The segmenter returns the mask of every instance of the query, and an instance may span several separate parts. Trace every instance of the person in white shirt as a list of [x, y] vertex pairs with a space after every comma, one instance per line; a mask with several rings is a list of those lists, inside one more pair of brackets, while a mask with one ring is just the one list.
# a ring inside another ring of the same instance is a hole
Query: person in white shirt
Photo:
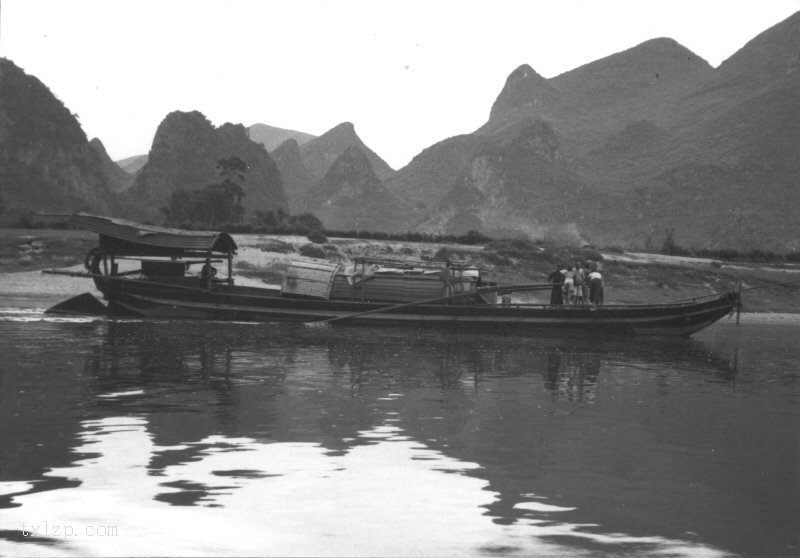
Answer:
[[573, 267], [569, 267], [566, 272], [563, 285], [564, 293], [564, 304], [576, 304], [576, 289], [574, 283], [574, 272], [572, 268]]
[[598, 272], [596, 266], [588, 276], [589, 290], [589, 302], [593, 304], [599, 305], [603, 304], [604, 292], [604, 287], [602, 275]]

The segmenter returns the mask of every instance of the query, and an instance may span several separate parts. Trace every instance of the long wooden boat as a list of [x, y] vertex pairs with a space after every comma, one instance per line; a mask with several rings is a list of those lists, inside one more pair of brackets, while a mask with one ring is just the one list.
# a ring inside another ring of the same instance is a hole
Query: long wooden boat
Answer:
[[[358, 324], [395, 324], [476, 327], [492, 332], [507, 328], [517, 331], [586, 331], [602, 333], [688, 336], [735, 312], [741, 304], [738, 291], [672, 303], [624, 305], [576, 305], [512, 304], [498, 301], [498, 295], [522, 290], [551, 289], [549, 284], [500, 286], [484, 281], [479, 270], [468, 265], [450, 262], [404, 262], [358, 258], [348, 266], [324, 261], [300, 261], [291, 263], [280, 287], [251, 287], [234, 284], [233, 259], [238, 247], [231, 236], [223, 232], [197, 232], [149, 226], [119, 219], [80, 214], [68, 217], [73, 226], [99, 234], [99, 245], [86, 255], [86, 272], [46, 271], [91, 278], [107, 303], [102, 307], [108, 314], [146, 317], [246, 321], [299, 321], [309, 323], [346, 320]], [[82, 312], [84, 305], [69, 301], [50, 310], [69, 313]], [[218, 277], [207, 271], [222, 263], [227, 269], [226, 277]], [[204, 268], [200, 273], [193, 273], [193, 266]]]

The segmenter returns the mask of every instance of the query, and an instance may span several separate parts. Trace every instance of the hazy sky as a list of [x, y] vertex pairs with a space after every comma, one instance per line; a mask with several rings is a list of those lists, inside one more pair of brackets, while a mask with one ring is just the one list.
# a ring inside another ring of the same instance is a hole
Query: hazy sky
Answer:
[[158, 124], [172, 110], [199, 110], [214, 123], [263, 123], [319, 135], [341, 122], [352, 121], [359, 136], [394, 168], [400, 168], [425, 147], [453, 135], [471, 132], [483, 124], [509, 73], [524, 62], [548, 78], [655, 37], [671, 37], [716, 67], [756, 35], [800, 10], [800, 0], [228, 0], [0, 0], [0, 54], [43, 81], [79, 119], [88, 136], [101, 138], [113, 160], [148, 152]]

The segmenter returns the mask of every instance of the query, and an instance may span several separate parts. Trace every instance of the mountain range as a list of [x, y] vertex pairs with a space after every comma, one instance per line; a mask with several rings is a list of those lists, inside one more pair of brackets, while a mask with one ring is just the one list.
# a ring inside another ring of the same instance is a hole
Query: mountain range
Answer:
[[100, 213], [113, 213], [119, 209], [109, 181], [110, 160], [99, 142], [91, 145], [73, 114], [49, 90], [40, 80], [26, 74], [9, 60], [0, 58], [0, 207], [5, 215], [17, 217], [35, 212], [56, 212], [85, 210]]
[[245, 219], [253, 217], [256, 211], [287, 210], [288, 206], [282, 177], [275, 163], [263, 146], [251, 140], [245, 126], [227, 123], [215, 128], [204, 115], [196, 111], [186, 112], [176, 111], [167, 115], [157, 129], [147, 162], [134, 176], [132, 185], [122, 193], [128, 213], [137, 218], [153, 221], [163, 218], [162, 208], [168, 205], [172, 193], [179, 189], [190, 190], [218, 182], [217, 161], [234, 156], [241, 158], [248, 165], [247, 175], [242, 187], [244, 194]]
[[491, 109], [488, 121], [472, 134], [450, 138], [428, 148], [386, 183], [395, 195], [404, 193], [417, 210], [417, 227], [429, 231], [463, 232], [466, 227], [501, 235], [507, 227], [541, 235], [558, 234], [554, 220], [590, 243], [640, 245], [663, 238], [666, 230], [673, 230], [678, 243], [692, 246], [799, 247], [800, 218], [790, 209], [800, 198], [797, 188], [800, 168], [800, 12], [753, 39], [716, 69], [672, 39], [655, 39], [547, 80], [525, 64], [512, 71]]
[[800, 199], [800, 11], [750, 41], [717, 68], [670, 38], [656, 38], [547, 80], [525, 63], [511, 72], [489, 111], [487, 121], [474, 132], [447, 138], [423, 150], [407, 166], [395, 171], [359, 138], [352, 124], [345, 122], [318, 136], [261, 124], [212, 126], [202, 114], [175, 112], [167, 115], [157, 130], [150, 153], [113, 164], [99, 140], [88, 141], [74, 117], [34, 76], [28, 76], [7, 59], [0, 63], [0, 198], [5, 209], [0, 223], [26, 211], [87, 210], [157, 221], [173, 190], [197, 188], [216, 180], [215, 160], [237, 154], [249, 164], [245, 190], [246, 218], [258, 211], [281, 208], [295, 214], [313, 211], [329, 229], [414, 230], [433, 233], [463, 233], [471, 229], [495, 236], [524, 235], [606, 245], [642, 246], [657, 243], [669, 233], [681, 246], [800, 249], [800, 218], [792, 209]]
[[250, 139], [263, 145], [270, 152], [289, 139], [293, 139], [300, 143], [304, 143], [316, 137], [307, 133], [272, 126], [260, 123], [256, 123], [248, 127], [248, 131]]

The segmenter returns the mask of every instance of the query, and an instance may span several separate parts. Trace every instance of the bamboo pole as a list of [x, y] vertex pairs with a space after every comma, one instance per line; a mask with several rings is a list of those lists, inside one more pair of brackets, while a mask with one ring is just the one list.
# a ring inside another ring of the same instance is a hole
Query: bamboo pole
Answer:
[[345, 316], [341, 316], [313, 322], [307, 322], [306, 325], [313, 326], [322, 325], [375, 313], [387, 312], [391, 312], [395, 310], [408, 308], [420, 305], [440, 303], [460, 298], [464, 298], [492, 292], [505, 293], [524, 291], [552, 289], [552, 284], [548, 283], [546, 284], [531, 284], [515, 285], [500, 287], [496, 286], [484, 287], [480, 287], [472, 291], [428, 299], [381, 307]]

